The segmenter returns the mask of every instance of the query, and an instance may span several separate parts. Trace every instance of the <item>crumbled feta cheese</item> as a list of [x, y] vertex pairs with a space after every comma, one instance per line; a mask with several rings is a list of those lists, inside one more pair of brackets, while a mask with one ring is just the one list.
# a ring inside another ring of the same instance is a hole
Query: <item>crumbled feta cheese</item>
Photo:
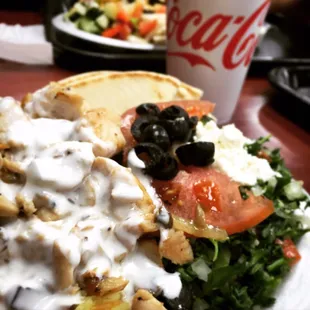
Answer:
[[267, 181], [278, 174], [274, 171], [273, 171], [266, 159], [262, 159], [255, 156], [250, 155], [244, 147], [245, 144], [251, 143], [251, 140], [245, 137], [240, 130], [237, 129], [233, 124], [225, 126], [220, 129], [214, 121], [209, 121], [204, 126], [202, 122], [197, 123], [195, 141], [204, 141], [213, 142], [215, 145], [215, 153], [213, 166], [219, 170], [225, 173], [234, 180], [243, 184], [252, 186], [256, 184], [258, 179], [259, 180]]

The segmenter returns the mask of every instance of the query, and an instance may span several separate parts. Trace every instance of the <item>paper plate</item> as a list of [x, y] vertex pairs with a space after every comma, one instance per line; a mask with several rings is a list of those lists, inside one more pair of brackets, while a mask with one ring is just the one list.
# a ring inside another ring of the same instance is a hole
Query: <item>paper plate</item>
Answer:
[[147, 51], [164, 51], [166, 48], [166, 46], [150, 44], [148, 43], [134, 43], [117, 39], [107, 38], [97, 35], [86, 32], [79, 29], [72, 23], [64, 20], [64, 14], [60, 14], [53, 18], [52, 23], [55, 28], [72, 36], [89, 41], [97, 43], [101, 45], [126, 49], [138, 50]]

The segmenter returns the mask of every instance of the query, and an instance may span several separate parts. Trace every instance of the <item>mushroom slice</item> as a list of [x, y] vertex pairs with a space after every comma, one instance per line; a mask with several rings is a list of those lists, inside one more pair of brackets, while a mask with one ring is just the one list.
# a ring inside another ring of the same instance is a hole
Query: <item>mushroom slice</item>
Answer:
[[125, 140], [121, 131], [120, 126], [120, 117], [110, 112], [103, 108], [99, 108], [92, 110], [88, 111], [84, 114], [84, 118], [87, 120], [87, 124], [92, 128], [92, 132], [86, 127], [81, 127], [81, 133], [86, 139], [87, 142], [92, 142], [94, 145], [93, 149], [95, 156], [110, 157], [116, 154], [122, 150], [125, 145]]
[[194, 258], [192, 249], [188, 239], [185, 236], [183, 231], [176, 231], [171, 229], [168, 234], [168, 238], [161, 243], [159, 248], [161, 256], [166, 258], [170, 260], [175, 264], [182, 265], [191, 262]]
[[36, 194], [33, 199], [33, 201], [34, 207], [38, 210], [34, 213], [36, 214], [38, 218], [45, 222], [52, 221], [56, 221], [60, 219], [61, 218], [53, 209], [53, 203], [46, 195], [40, 194]]
[[27, 199], [25, 196], [20, 193], [16, 195], [16, 202], [20, 209], [26, 216], [30, 216], [34, 214], [37, 210], [32, 200]]
[[132, 310], [164, 310], [166, 309], [162, 303], [160, 302], [151, 294], [148, 291], [140, 289], [141, 290], [138, 290], [134, 296], [132, 303]]
[[19, 163], [10, 159], [6, 157], [4, 157], [2, 163], [2, 167], [8, 170], [17, 174], [24, 175], [25, 173], [24, 169], [23, 169]]
[[18, 206], [6, 198], [5, 196], [1, 195], [0, 196], [0, 218], [3, 217], [15, 217], [18, 215], [19, 211], [19, 210]]
[[98, 276], [94, 273], [96, 272], [89, 271], [82, 275], [82, 283], [80, 283], [81, 288], [84, 289], [88, 296], [105, 296], [109, 294], [120, 292], [126, 287], [129, 281], [121, 277], [107, 277], [103, 276], [101, 280]]
[[97, 287], [98, 293], [96, 293], [100, 296], [104, 296], [111, 293], [114, 293], [122, 291], [127, 285], [128, 283], [128, 281], [121, 277], [108, 277], [110, 278], [105, 278], [99, 282], [98, 286]]
[[53, 247], [53, 253], [52, 251], [53, 259], [53, 264], [55, 275], [58, 290], [63, 290], [68, 288], [74, 284], [74, 274], [73, 272], [74, 270], [68, 259], [63, 253], [58, 243], [55, 240]]

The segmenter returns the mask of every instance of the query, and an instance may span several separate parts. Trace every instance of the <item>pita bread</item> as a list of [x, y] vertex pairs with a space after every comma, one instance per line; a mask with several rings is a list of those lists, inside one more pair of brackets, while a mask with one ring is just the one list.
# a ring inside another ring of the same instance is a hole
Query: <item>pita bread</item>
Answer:
[[84, 98], [87, 110], [91, 109], [104, 108], [119, 115], [131, 108], [145, 102], [157, 102], [177, 100], [199, 100], [202, 95], [202, 91], [189, 85], [184, 83], [177, 79], [171, 76], [156, 73], [141, 71], [118, 72], [116, 71], [96, 71], [74, 76], [57, 82], [63, 87], [69, 87], [80, 96]]

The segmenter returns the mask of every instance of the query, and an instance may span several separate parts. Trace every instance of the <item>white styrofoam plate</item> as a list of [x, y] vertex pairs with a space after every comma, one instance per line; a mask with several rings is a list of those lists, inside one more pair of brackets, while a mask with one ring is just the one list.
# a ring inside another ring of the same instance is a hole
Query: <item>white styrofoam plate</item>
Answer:
[[[276, 296], [276, 301], [274, 305], [268, 310], [310, 310], [310, 295], [309, 291], [310, 285], [310, 269], [309, 265], [310, 259], [310, 233], [307, 233], [301, 240], [298, 245], [298, 249], [302, 257], [300, 261], [294, 266], [289, 274], [285, 279], [283, 283], [277, 291]], [[310, 210], [307, 209], [303, 212], [298, 213], [305, 225], [305, 226], [309, 227], [310, 221]]]
[[148, 43], [135, 43], [127, 41], [110, 38], [106, 38], [99, 35], [92, 34], [81, 30], [76, 27], [73, 22], [69, 22], [64, 20], [64, 14], [60, 14], [53, 18], [52, 23], [55, 28], [72, 36], [89, 41], [108, 46], [113, 47], [128, 49], [147, 51], [164, 51], [167, 47], [160, 45], [156, 45]]

